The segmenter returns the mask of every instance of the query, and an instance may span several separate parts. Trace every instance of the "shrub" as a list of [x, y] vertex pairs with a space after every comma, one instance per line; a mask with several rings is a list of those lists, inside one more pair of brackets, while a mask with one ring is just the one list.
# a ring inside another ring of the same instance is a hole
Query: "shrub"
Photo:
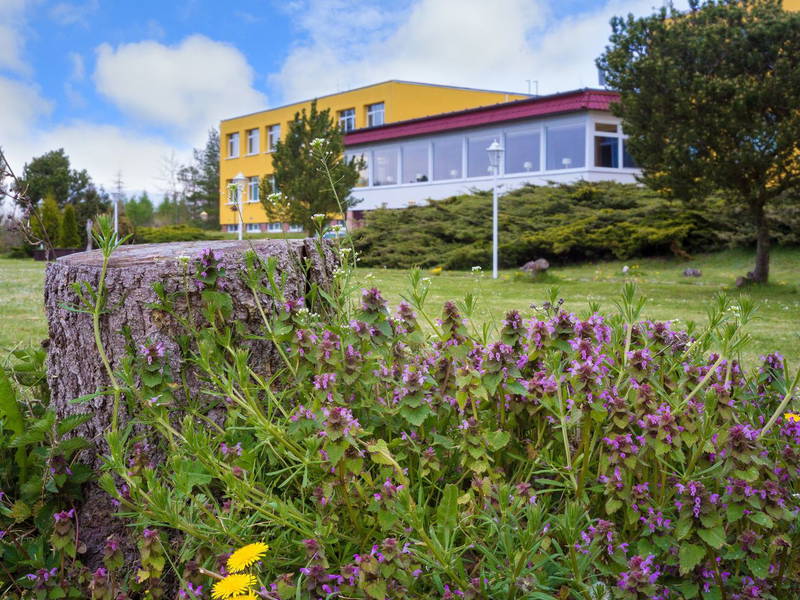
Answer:
[[81, 239], [79, 234], [75, 208], [73, 204], [69, 204], [64, 207], [63, 215], [60, 226], [58, 241], [58, 246], [62, 248], [77, 248], [81, 246]]
[[160, 227], [141, 227], [136, 229], [134, 239], [135, 243], [160, 243], [217, 239], [213, 233], [199, 228], [186, 225], [172, 225]]
[[[747, 222], [720, 200], [712, 198], [700, 210], [666, 199], [643, 187], [607, 182], [601, 183], [579, 182], [575, 184], [520, 188], [501, 196], [499, 217], [501, 267], [513, 268], [540, 257], [563, 262], [668, 254], [677, 251], [708, 251], [732, 245], [751, 244], [756, 239]], [[363, 266], [397, 268], [426, 267], [441, 264], [451, 269], [468, 269], [476, 265], [487, 267], [491, 259], [491, 193], [476, 192], [420, 206], [399, 210], [378, 210], [367, 212], [366, 226], [354, 233], [354, 241]], [[783, 209], [773, 211], [780, 243], [800, 243], [797, 233], [800, 220], [788, 199]]]

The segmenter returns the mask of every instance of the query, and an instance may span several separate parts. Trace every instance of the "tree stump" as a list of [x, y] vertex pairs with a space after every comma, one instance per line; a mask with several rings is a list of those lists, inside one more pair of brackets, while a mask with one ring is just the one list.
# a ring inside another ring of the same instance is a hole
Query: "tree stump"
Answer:
[[[261, 320], [252, 292], [240, 276], [245, 267], [244, 252], [251, 249], [264, 258], [275, 257], [279, 274], [286, 274], [286, 300], [305, 296], [312, 282], [327, 289], [339, 259], [329, 243], [308, 239], [303, 240], [269, 240], [194, 242], [122, 246], [110, 258], [106, 279], [108, 312], [101, 317], [101, 339], [112, 367], [116, 369], [126, 355], [126, 340], [120, 331], [127, 326], [135, 343], [162, 342], [170, 359], [170, 366], [176, 374], [181, 368], [176, 337], [180, 326], [147, 306], [158, 300], [152, 285], [160, 281], [167, 293], [185, 289], [187, 276], [193, 280], [195, 258], [202, 249], [211, 248], [220, 258], [220, 266], [225, 268], [226, 291], [233, 300], [233, 318], [255, 332]], [[75, 431], [93, 442], [93, 446], [82, 453], [80, 459], [98, 471], [106, 448], [103, 435], [110, 426], [113, 402], [112, 395], [99, 396], [82, 403], [70, 403], [73, 399], [109, 388], [109, 381], [95, 344], [92, 316], [64, 308], [77, 302], [77, 297], [70, 284], [85, 281], [97, 289], [103, 257], [98, 250], [65, 256], [47, 266], [45, 282], [45, 308], [49, 326], [49, 342], [47, 367], [52, 403], [60, 419], [76, 413], [92, 413], [92, 419]], [[115, 533], [128, 551], [133, 550], [133, 542], [121, 520], [113, 516], [115, 509], [108, 495], [95, 484], [88, 484], [77, 514], [81, 541], [86, 545], [86, 562], [92, 567], [97, 566], [107, 537]], [[275, 365], [278, 357], [269, 344], [254, 342], [250, 348], [254, 364]], [[267, 313], [275, 309], [273, 300], [265, 295], [260, 301]], [[122, 405], [120, 415], [120, 428], [129, 420]]]

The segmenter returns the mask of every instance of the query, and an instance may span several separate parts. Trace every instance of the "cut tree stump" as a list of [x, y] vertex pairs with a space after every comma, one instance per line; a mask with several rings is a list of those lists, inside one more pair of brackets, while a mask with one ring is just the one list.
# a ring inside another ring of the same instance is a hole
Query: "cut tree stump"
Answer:
[[[339, 261], [330, 243], [312, 239], [300, 240], [211, 241], [121, 246], [111, 257], [107, 272], [107, 313], [101, 317], [101, 339], [112, 367], [118, 368], [126, 354], [126, 340], [120, 332], [127, 326], [135, 343], [162, 342], [170, 359], [173, 373], [180, 371], [177, 337], [179, 326], [160, 312], [147, 307], [158, 300], [151, 286], [160, 281], [168, 293], [185, 289], [187, 273], [191, 284], [195, 270], [194, 259], [203, 248], [210, 248], [220, 256], [220, 266], [225, 268], [226, 290], [233, 300], [233, 318], [254, 332], [262, 321], [252, 294], [240, 276], [245, 267], [244, 252], [252, 248], [262, 257], [275, 257], [279, 273], [286, 276], [286, 299], [304, 297], [313, 282], [327, 289]], [[45, 282], [45, 307], [49, 328], [47, 367], [52, 403], [59, 418], [81, 413], [91, 413], [93, 418], [74, 432], [90, 440], [93, 446], [82, 453], [79, 459], [98, 471], [106, 448], [103, 435], [110, 427], [113, 402], [112, 395], [96, 397], [83, 403], [70, 403], [73, 399], [109, 388], [109, 381], [96, 347], [91, 315], [68, 310], [63, 306], [76, 304], [77, 298], [70, 284], [86, 281], [96, 290], [103, 260], [100, 251], [95, 250], [66, 256], [47, 266]], [[122, 520], [113, 516], [115, 509], [106, 493], [93, 483], [86, 486], [83, 501], [77, 513], [81, 542], [86, 545], [85, 561], [93, 568], [98, 565], [107, 536], [114, 534], [121, 540], [126, 555], [132, 554], [134, 542]], [[254, 365], [277, 366], [277, 355], [268, 343], [254, 341], [250, 348]], [[261, 300], [267, 314], [275, 308], [271, 298], [264, 296]], [[120, 428], [129, 420], [121, 403]], [[179, 257], [189, 257], [188, 265]]]

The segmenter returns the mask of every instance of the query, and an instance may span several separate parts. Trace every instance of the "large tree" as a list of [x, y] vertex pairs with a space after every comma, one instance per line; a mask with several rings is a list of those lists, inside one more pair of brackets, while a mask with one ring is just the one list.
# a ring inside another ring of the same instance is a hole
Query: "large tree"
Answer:
[[152, 223], [154, 212], [154, 206], [145, 190], [138, 198], [134, 197], [128, 200], [125, 204], [125, 212], [127, 216], [134, 228], [148, 226]]
[[[358, 178], [361, 161], [357, 159], [348, 160], [343, 156], [344, 144], [342, 131], [332, 118], [329, 109], [318, 111], [316, 101], [312, 101], [309, 112], [304, 109], [296, 114], [284, 140], [278, 142], [272, 155], [275, 188], [288, 200], [289, 217], [293, 223], [302, 224], [309, 233], [314, 230], [312, 217], [316, 214], [336, 214], [344, 212], [353, 202], [350, 193]], [[273, 209], [268, 195], [275, 191], [268, 176], [262, 182], [262, 199], [269, 214]]]
[[648, 185], [667, 194], [687, 200], [698, 201], [714, 191], [722, 192], [732, 202], [743, 203], [749, 210], [756, 233], [757, 246], [755, 268], [749, 277], [756, 282], [768, 282], [769, 271], [770, 228], [765, 209], [769, 204], [800, 191], [800, 14], [782, 10], [780, 0], [690, 0], [690, 10], [681, 12], [669, 6], [646, 18], [613, 18], [610, 44], [597, 62], [610, 87], [620, 92], [621, 100], [613, 107], [629, 137], [627, 147], [643, 170], [642, 179]]
[[30, 163], [25, 164], [18, 191], [24, 191], [33, 203], [51, 196], [61, 209], [69, 204], [74, 205], [77, 219], [79, 233], [82, 243], [86, 242], [85, 222], [89, 219], [93, 219], [99, 214], [106, 212], [110, 207], [109, 198], [103, 189], [95, 186], [86, 170], [71, 169], [70, 160], [63, 149], [58, 149], [33, 158]]
[[[193, 163], [182, 167], [178, 173], [178, 178], [183, 188], [182, 192], [186, 206], [193, 224], [202, 227], [216, 229], [219, 225], [219, 205], [220, 191], [219, 186], [220, 174], [219, 167], [220, 163], [219, 132], [213, 128], [208, 131], [208, 136], [205, 146], [201, 149], [193, 149]], [[200, 217], [203, 211], [208, 216], [204, 219]]]

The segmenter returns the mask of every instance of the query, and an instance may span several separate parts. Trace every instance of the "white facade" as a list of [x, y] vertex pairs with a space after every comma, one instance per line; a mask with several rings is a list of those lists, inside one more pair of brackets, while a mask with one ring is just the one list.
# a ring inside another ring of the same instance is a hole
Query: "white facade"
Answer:
[[478, 190], [491, 190], [493, 182], [486, 149], [495, 139], [505, 147], [505, 157], [497, 180], [503, 193], [526, 184], [543, 185], [574, 182], [580, 180], [634, 183], [639, 172], [624, 147], [625, 137], [621, 130], [620, 120], [609, 113], [600, 111], [583, 111], [564, 115], [541, 117], [434, 134], [389, 140], [348, 147], [345, 157], [361, 156], [367, 163], [360, 185], [352, 190], [352, 196], [360, 201], [350, 210], [358, 211], [382, 208], [403, 208]]

